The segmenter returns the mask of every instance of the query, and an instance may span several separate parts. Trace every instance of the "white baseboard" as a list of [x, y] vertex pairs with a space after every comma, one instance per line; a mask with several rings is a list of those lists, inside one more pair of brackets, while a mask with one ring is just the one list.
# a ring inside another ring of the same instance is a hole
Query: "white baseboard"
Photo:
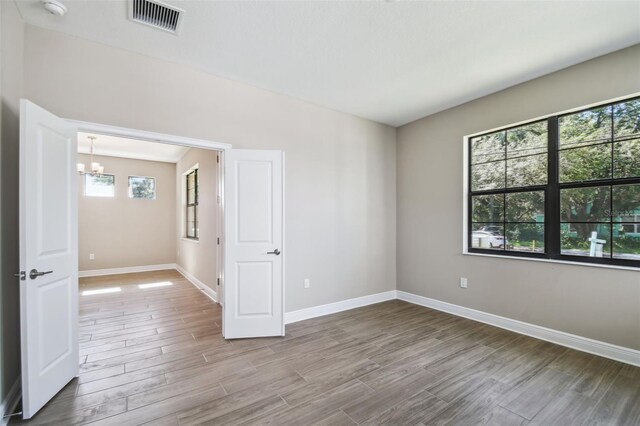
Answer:
[[532, 324], [456, 305], [398, 290], [397, 295], [398, 299], [470, 319], [557, 344], [563, 346], [633, 365], [640, 366], [640, 351], [611, 344]]
[[181, 274], [196, 287], [201, 290], [209, 297], [215, 302], [217, 303], [217, 293], [212, 289], [187, 271], [179, 265], [175, 264], [175, 269]]
[[79, 277], [88, 277], [110, 275], [131, 273], [144, 272], [163, 270], [172, 269], [176, 269], [176, 263], [166, 264], [148, 265], [129, 267], [115, 268], [105, 269], [91, 270], [79, 271]]
[[386, 301], [396, 299], [396, 290], [384, 292], [355, 298], [299, 310], [284, 313], [284, 324], [288, 324], [312, 318], [318, 317], [335, 313], [356, 308]]
[[0, 404], [0, 412], [2, 417], [0, 417], [0, 426], [6, 426], [12, 417], [3, 417], [6, 415], [12, 414], [15, 410], [21, 398], [21, 377], [19, 376], [9, 390], [7, 394]]

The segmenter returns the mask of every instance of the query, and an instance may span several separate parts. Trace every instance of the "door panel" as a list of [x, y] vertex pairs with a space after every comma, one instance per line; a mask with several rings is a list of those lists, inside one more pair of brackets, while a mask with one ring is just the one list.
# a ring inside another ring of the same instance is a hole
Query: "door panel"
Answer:
[[74, 167], [70, 161], [74, 156], [69, 151], [70, 147], [65, 135], [46, 127], [39, 127], [36, 143], [38, 168], [36, 168], [38, 195], [35, 207], [38, 218], [36, 225], [39, 251], [40, 256], [52, 255], [68, 252], [70, 245], [69, 221], [64, 215], [70, 213], [65, 209], [59, 207], [68, 205], [70, 183], [68, 170]]
[[279, 151], [245, 150], [229, 150], [225, 155], [225, 261], [223, 331], [225, 339], [284, 335], [283, 313], [284, 307], [284, 247], [283, 170], [284, 164], [283, 153]]
[[46, 351], [40, 351], [39, 375], [43, 375], [50, 369], [55, 367], [57, 363], [64, 360], [72, 351], [72, 342], [69, 336], [58, 336], [58, 330], [72, 328], [71, 320], [72, 302], [72, 297], [68, 278], [61, 280], [37, 285], [37, 290], [36, 294], [37, 300], [37, 305], [40, 311], [39, 324], [40, 347], [47, 348]]
[[268, 161], [245, 161], [237, 161], [236, 167], [238, 228], [237, 242], [251, 244], [260, 243], [273, 244], [273, 220], [272, 215], [273, 211], [272, 200], [273, 196], [272, 185], [272, 163]]
[[238, 317], [270, 317], [273, 313], [273, 288], [274, 282], [272, 262], [236, 262], [237, 271], [236, 276], [237, 281], [236, 304]]
[[[21, 100], [20, 131], [20, 268], [24, 273], [24, 278], [20, 279], [22, 383], [23, 418], [29, 419], [59, 391], [78, 374], [79, 363], [78, 342], [77, 193], [75, 164], [77, 148], [77, 132], [73, 126], [29, 101]], [[32, 269], [47, 274], [30, 276]]]

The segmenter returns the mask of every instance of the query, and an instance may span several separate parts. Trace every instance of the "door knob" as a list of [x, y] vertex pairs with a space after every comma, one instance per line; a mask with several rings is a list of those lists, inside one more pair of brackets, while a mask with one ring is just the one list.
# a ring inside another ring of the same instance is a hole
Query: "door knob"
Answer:
[[275, 249], [274, 251], [267, 252], [267, 254], [273, 254], [277, 256], [278, 255], [282, 252], [279, 251], [279, 249]]
[[36, 279], [37, 277], [52, 273], [54, 271], [50, 271], [40, 272], [36, 269], [32, 269], [29, 274], [29, 277], [32, 279]]

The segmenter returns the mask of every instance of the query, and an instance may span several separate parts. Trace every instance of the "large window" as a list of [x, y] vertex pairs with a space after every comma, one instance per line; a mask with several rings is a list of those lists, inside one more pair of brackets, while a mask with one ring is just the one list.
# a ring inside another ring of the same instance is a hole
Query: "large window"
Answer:
[[192, 239], [198, 239], [199, 230], [198, 225], [198, 169], [196, 168], [186, 174], [186, 219], [185, 223], [186, 227], [186, 237]]
[[640, 266], [640, 122], [640, 99], [636, 98], [559, 116], [469, 138], [468, 251], [636, 266]]

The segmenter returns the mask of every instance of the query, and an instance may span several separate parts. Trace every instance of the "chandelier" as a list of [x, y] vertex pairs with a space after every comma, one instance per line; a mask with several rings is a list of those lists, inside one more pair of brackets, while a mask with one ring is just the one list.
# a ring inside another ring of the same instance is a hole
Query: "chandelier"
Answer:
[[90, 153], [90, 164], [91, 166], [90, 171], [85, 171], [85, 163], [77, 163], [77, 170], [79, 174], [83, 175], [88, 174], [92, 176], [100, 176], [104, 171], [104, 166], [101, 166], [99, 162], [94, 162], [93, 155], [94, 157], [94, 144], [96, 137], [94, 136], [88, 136], [88, 139], [91, 140]]

